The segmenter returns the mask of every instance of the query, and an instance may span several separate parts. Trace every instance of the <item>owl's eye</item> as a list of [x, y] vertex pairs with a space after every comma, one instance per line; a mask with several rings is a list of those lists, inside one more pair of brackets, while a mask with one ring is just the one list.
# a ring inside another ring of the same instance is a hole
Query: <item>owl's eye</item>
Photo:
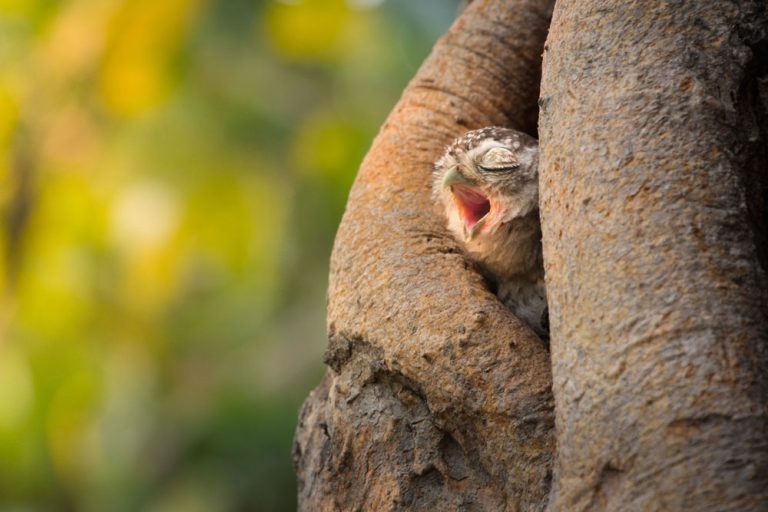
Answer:
[[514, 152], [502, 147], [494, 147], [487, 151], [483, 156], [478, 165], [480, 170], [488, 172], [510, 172], [519, 167], [519, 162]]

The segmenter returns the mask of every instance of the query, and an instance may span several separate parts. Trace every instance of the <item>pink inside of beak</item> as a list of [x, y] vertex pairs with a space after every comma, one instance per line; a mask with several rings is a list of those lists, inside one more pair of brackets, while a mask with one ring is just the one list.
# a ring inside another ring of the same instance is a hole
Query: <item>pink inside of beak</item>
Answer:
[[486, 195], [476, 189], [460, 185], [454, 186], [452, 190], [461, 216], [467, 231], [471, 231], [474, 226], [484, 217], [490, 212], [491, 206], [490, 201]]

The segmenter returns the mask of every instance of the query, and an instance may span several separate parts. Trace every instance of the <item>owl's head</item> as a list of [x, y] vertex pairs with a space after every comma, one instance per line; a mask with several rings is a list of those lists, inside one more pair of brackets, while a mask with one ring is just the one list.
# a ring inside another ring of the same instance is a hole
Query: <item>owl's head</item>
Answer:
[[435, 165], [433, 188], [434, 196], [444, 205], [449, 228], [458, 239], [468, 242], [492, 235], [503, 225], [516, 218], [523, 217], [538, 209], [538, 143], [532, 137], [514, 130], [500, 127], [488, 127], [468, 132], [452, 143]]

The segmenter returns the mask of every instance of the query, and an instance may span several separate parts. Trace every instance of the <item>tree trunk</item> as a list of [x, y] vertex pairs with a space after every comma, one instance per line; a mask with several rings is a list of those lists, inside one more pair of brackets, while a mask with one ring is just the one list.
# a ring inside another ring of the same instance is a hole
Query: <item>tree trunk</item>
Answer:
[[552, 5], [538, 0], [474, 0], [435, 47], [382, 128], [361, 167], [338, 232], [332, 257], [328, 309], [329, 348], [326, 361], [332, 369], [304, 405], [296, 438], [295, 462], [299, 480], [300, 510], [543, 510], [549, 488], [554, 445], [550, 363], [547, 348], [489, 292], [479, 272], [468, 265], [455, 241], [448, 235], [430, 194], [432, 165], [448, 143], [466, 130], [489, 125], [509, 125], [535, 135], [540, 59]]
[[766, 3], [762, 1], [635, 2], [619, 7], [607, 0], [559, 0], [545, 50], [541, 100], [541, 192], [544, 253], [550, 311], [558, 451], [551, 511], [605, 510], [768, 510], [767, 345], [768, 341], [766, 259], [767, 102]]
[[[535, 134], [540, 57], [552, 4], [535, 0], [474, 0], [435, 48], [376, 137], [353, 187], [332, 255], [328, 313], [330, 371], [302, 408], [294, 452], [301, 510], [657, 510], [768, 510], [768, 18], [765, 1], [635, 2], [620, 6], [605, 0], [559, 0], [546, 47], [541, 99], [541, 205], [552, 340], [552, 367], [546, 347], [488, 291], [485, 282], [444, 230], [441, 214], [430, 198], [430, 167], [451, 139], [469, 129], [498, 124]], [[558, 449], [550, 491], [554, 455], [553, 386]]]

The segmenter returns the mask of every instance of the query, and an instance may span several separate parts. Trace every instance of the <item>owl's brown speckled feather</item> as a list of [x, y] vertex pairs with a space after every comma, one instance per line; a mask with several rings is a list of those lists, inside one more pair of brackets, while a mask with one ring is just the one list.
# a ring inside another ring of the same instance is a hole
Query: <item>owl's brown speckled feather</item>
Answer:
[[503, 127], [487, 127], [466, 133], [447, 148], [445, 154], [436, 162], [433, 185], [434, 197], [443, 204], [449, 230], [463, 245], [468, 255], [482, 265], [498, 284], [498, 296], [518, 317], [525, 321], [541, 336], [547, 335], [546, 302], [538, 202], [538, 145], [536, 140], [525, 134]]

